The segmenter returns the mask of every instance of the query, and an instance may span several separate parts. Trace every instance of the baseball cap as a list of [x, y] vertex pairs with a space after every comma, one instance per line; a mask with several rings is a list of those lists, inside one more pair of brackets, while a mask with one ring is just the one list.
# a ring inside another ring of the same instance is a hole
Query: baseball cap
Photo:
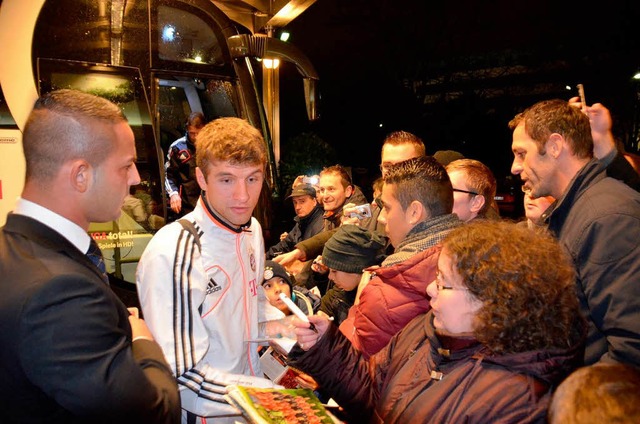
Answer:
[[311, 184], [303, 183], [295, 186], [289, 196], [287, 196], [287, 199], [294, 197], [306, 195], [308, 195], [315, 199], [316, 195], [316, 190]]

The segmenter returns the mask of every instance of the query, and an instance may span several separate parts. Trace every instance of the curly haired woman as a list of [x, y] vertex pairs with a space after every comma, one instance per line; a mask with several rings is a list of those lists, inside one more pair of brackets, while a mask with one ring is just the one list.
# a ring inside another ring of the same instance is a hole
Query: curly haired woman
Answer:
[[432, 308], [429, 313], [417, 317], [396, 335], [383, 350], [365, 361], [333, 325], [321, 317], [309, 317], [320, 333], [311, 332], [306, 323], [296, 322], [298, 344], [290, 353], [291, 364], [312, 375], [355, 421], [394, 423], [422, 422], [513, 423], [544, 422], [552, 390], [580, 363], [584, 344], [584, 321], [580, 316], [574, 282], [574, 271], [562, 248], [548, 235], [534, 232], [511, 223], [496, 221], [476, 221], [454, 230], [448, 235], [439, 258], [437, 278], [427, 288]]

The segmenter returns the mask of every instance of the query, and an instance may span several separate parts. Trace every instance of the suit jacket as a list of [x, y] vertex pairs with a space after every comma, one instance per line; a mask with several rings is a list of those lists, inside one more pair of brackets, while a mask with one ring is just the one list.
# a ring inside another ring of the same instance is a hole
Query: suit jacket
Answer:
[[0, 231], [0, 411], [0, 423], [22, 422], [26, 423], [125, 422], [171, 423], [180, 421], [179, 397], [176, 383], [157, 343], [141, 339], [133, 343], [128, 310], [100, 277], [99, 271], [85, 255], [59, 233], [31, 218], [22, 215], [8, 214], [6, 226]]

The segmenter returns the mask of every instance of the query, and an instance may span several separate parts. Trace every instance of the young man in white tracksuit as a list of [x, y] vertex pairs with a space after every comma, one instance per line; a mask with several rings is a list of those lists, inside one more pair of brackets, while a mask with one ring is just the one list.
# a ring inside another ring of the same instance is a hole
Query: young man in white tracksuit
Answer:
[[260, 337], [258, 323], [264, 320], [258, 289], [262, 280], [264, 265], [264, 243], [260, 224], [252, 215], [262, 189], [266, 160], [265, 144], [259, 132], [245, 121], [237, 118], [221, 118], [206, 125], [196, 139], [197, 181], [203, 191], [195, 210], [184, 217], [192, 226], [177, 222], [164, 226], [150, 241], [138, 265], [136, 281], [143, 314], [174, 372], [180, 388], [184, 422], [204, 422], [201, 417], [209, 417], [211, 422], [237, 421], [239, 411], [224, 400], [225, 386], [235, 384], [272, 388], [272, 381], [262, 378], [256, 344], [249, 341]]

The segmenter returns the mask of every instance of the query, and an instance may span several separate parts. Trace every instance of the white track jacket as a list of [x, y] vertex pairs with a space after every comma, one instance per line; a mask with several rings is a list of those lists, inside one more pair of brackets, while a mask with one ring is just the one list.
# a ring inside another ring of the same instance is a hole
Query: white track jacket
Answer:
[[265, 320], [261, 316], [264, 302], [258, 302], [258, 288], [262, 280], [264, 265], [264, 243], [260, 224], [253, 217], [248, 225], [237, 231], [225, 225], [204, 202], [201, 196], [194, 211], [183, 217], [193, 223], [200, 237], [201, 252], [193, 235], [177, 221], [160, 229], [147, 246], [138, 265], [136, 276], [137, 288], [144, 318], [176, 376], [181, 394], [182, 408], [199, 416], [214, 417], [236, 415], [240, 412], [224, 400], [225, 386], [233, 384], [272, 388], [272, 381], [262, 378], [256, 344], [247, 341], [259, 338], [257, 322]]

